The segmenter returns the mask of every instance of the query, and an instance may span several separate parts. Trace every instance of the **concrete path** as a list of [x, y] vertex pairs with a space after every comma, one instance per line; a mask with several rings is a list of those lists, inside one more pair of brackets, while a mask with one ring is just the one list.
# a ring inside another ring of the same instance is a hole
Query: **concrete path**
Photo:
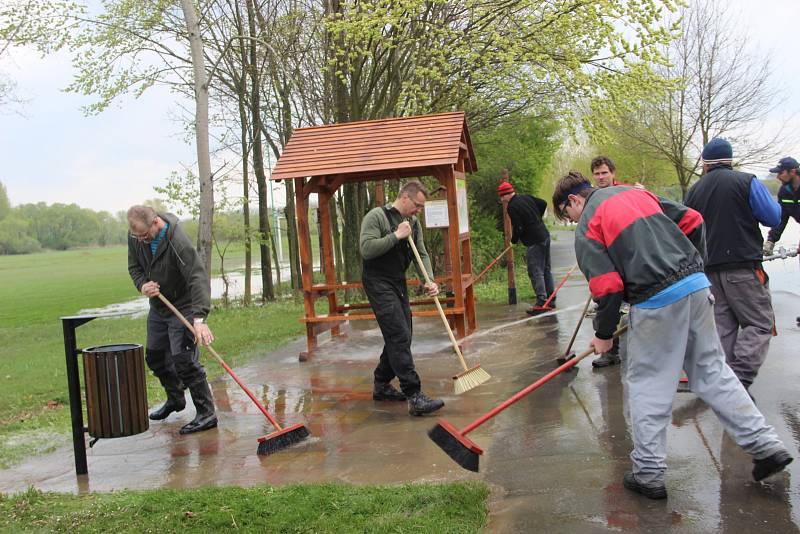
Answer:
[[[89, 476], [75, 477], [71, 447], [0, 472], [0, 492], [21, 491], [31, 485], [44, 490], [76, 492], [165, 487], [182, 488], [218, 485], [282, 484], [327, 481], [374, 484], [482, 479], [492, 485], [490, 532], [747, 532], [798, 532], [800, 461], [766, 484], [751, 482], [751, 460], [724, 435], [714, 414], [692, 394], [678, 394], [669, 435], [668, 501], [651, 502], [622, 488], [622, 474], [629, 468], [630, 436], [624, 413], [619, 367], [593, 371], [588, 358], [579, 364], [580, 371], [558, 377], [470, 435], [484, 450], [479, 475], [463, 470], [426, 437], [436, 418], [409, 418], [405, 403], [376, 403], [371, 400], [372, 371], [383, 342], [375, 323], [356, 322], [348, 328], [346, 338], [326, 343], [311, 361], [299, 364], [297, 357], [305, 342], [296, 342], [236, 370], [283, 423], [306, 422], [313, 436], [297, 446], [268, 457], [256, 456], [257, 438], [272, 431], [264, 417], [229, 378], [212, 384], [220, 416], [219, 429], [183, 437], [177, 430], [194, 415], [191, 408], [137, 436], [99, 441], [89, 453]], [[459, 368], [438, 318], [415, 321], [414, 355], [427, 394], [445, 399], [446, 405], [438, 414], [461, 427], [554, 368], [554, 358], [565, 348], [588, 294], [584, 278], [576, 271], [559, 294], [557, 313], [526, 320], [524, 301], [515, 307], [479, 304], [479, 331], [463, 343], [468, 362], [480, 361], [493, 380], [463, 395], [454, 396], [450, 377]], [[799, 275], [796, 259], [770, 263], [779, 336], [772, 340], [769, 356], [752, 390], [760, 408], [797, 458], [800, 441], [800, 333], [794, 318], [800, 314], [800, 297], [794, 291]], [[575, 263], [570, 232], [560, 232], [552, 248], [557, 280]], [[585, 321], [575, 348], [584, 349], [591, 334], [590, 321]], [[521, 287], [520, 296], [530, 296], [530, 287]]]

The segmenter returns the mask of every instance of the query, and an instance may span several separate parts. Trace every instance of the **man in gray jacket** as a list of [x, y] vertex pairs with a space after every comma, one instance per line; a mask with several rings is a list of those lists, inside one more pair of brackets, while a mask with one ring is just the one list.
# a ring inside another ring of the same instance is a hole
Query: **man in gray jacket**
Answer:
[[[214, 428], [218, 424], [212, 395], [203, 366], [199, 362], [198, 342], [207, 346], [215, 338], [205, 322], [210, 310], [210, 291], [207, 275], [196, 251], [174, 215], [157, 213], [153, 208], [146, 206], [132, 206], [127, 213], [130, 232], [128, 243], [128, 270], [136, 288], [151, 300], [147, 326], [146, 361], [153, 374], [159, 379], [167, 394], [167, 400], [163, 406], [149, 415], [151, 420], [163, 420], [172, 413], [182, 411], [185, 407], [184, 389], [189, 388], [196, 410], [196, 417], [180, 429], [181, 435]], [[157, 297], [162, 293], [188, 320], [193, 321], [196, 338]]]

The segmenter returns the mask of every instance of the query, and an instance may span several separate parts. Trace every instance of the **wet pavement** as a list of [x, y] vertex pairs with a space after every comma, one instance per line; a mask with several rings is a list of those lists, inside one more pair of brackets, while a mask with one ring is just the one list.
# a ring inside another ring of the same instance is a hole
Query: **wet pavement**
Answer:
[[[358, 484], [381, 484], [479, 479], [492, 485], [490, 532], [565, 532], [650, 531], [701, 532], [800, 532], [800, 460], [766, 483], [754, 483], [750, 477], [751, 461], [724, 434], [714, 414], [691, 393], [676, 395], [674, 418], [668, 432], [668, 501], [651, 501], [623, 489], [621, 481], [632, 445], [626, 421], [619, 366], [593, 371], [589, 357], [578, 365], [580, 371], [559, 376], [469, 435], [484, 450], [478, 475], [462, 469], [425, 436], [435, 417], [411, 418], [404, 402], [378, 403], [371, 401], [372, 371], [383, 342], [375, 323], [355, 322], [346, 329], [346, 336], [323, 344], [310, 362], [299, 363], [297, 356], [304, 347], [304, 340], [266, 354], [236, 371], [283, 424], [305, 422], [313, 436], [299, 445], [267, 457], [256, 456], [257, 438], [272, 431], [267, 421], [230, 378], [212, 383], [220, 419], [219, 429], [182, 437], [177, 430], [194, 416], [191, 408], [162, 422], [152, 422], [149, 431], [133, 437], [101, 440], [88, 452], [89, 476], [75, 477], [71, 446], [0, 472], [0, 492], [21, 491], [31, 485], [44, 490], [78, 492], [152, 488], [186, 488], [213, 485], [251, 485], [334, 481]], [[453, 395], [451, 376], [459, 367], [438, 319], [416, 320], [413, 350], [425, 393], [446, 400], [439, 414], [460, 428], [554, 368], [554, 360], [567, 345], [588, 293], [585, 279], [576, 271], [559, 293], [557, 313], [527, 319], [524, 301], [515, 307], [478, 304], [480, 330], [462, 342], [468, 363], [479, 362], [493, 376], [489, 382], [460, 396]], [[779, 336], [772, 340], [769, 356], [751, 390], [764, 414], [796, 457], [800, 446], [800, 330], [794, 322], [800, 310], [796, 259], [769, 263]], [[561, 232], [552, 247], [556, 282], [574, 263], [570, 232]], [[590, 321], [584, 321], [575, 348], [584, 349], [591, 335]], [[519, 289], [522, 296], [531, 294], [528, 287]]]

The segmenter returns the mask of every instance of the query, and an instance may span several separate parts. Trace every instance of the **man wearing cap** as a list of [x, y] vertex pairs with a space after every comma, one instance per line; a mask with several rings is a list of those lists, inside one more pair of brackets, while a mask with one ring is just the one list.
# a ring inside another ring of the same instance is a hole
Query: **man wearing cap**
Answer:
[[555, 298], [551, 299], [548, 309], [543, 306], [554, 290], [554, 283], [551, 271], [550, 252], [550, 235], [542, 219], [547, 208], [547, 202], [542, 199], [528, 195], [517, 195], [512, 185], [507, 181], [502, 181], [496, 190], [502, 202], [507, 203], [507, 210], [512, 226], [512, 243], [522, 242], [527, 247], [526, 258], [528, 275], [536, 295], [536, 301], [535, 305], [527, 309], [526, 313], [530, 315], [537, 315], [545, 312], [555, 306]]
[[769, 173], [775, 173], [782, 184], [778, 193], [778, 199], [781, 209], [781, 222], [770, 230], [767, 240], [764, 244], [763, 252], [765, 256], [772, 254], [774, 245], [780, 238], [787, 224], [790, 217], [800, 223], [800, 175], [798, 171], [799, 164], [797, 160], [791, 157], [784, 157], [779, 162], [777, 166], [770, 169]]
[[619, 309], [623, 299], [631, 303], [628, 353], [624, 375], [634, 448], [631, 454], [632, 469], [623, 476], [623, 487], [652, 499], [667, 498], [666, 476], [667, 430], [670, 424], [676, 384], [682, 370], [686, 371], [693, 391], [714, 410], [728, 435], [754, 459], [752, 475], [756, 482], [782, 471], [793, 459], [773, 428], [769, 426], [725, 361], [719, 338], [714, 333], [713, 299], [703, 267], [705, 247], [703, 218], [695, 211], [680, 204], [633, 187], [615, 186], [602, 189], [594, 188], [580, 173], [572, 171], [556, 184], [553, 196], [554, 211], [559, 218], [567, 218], [578, 223], [575, 233], [575, 250], [579, 266], [589, 282], [590, 291], [598, 306], [595, 334], [589, 345], [598, 353], [608, 351], [617, 325]]
[[747, 390], [751, 386], [766, 356], [773, 330], [774, 317], [768, 285], [768, 278], [761, 265], [763, 241], [759, 223], [772, 228], [780, 223], [780, 208], [764, 185], [751, 174], [732, 170], [732, 147], [726, 139], [715, 138], [707, 143], [702, 152], [703, 176], [689, 190], [684, 203], [701, 213], [706, 223], [708, 253], [705, 268], [715, 300], [714, 310], [717, 329], [729, 365]]

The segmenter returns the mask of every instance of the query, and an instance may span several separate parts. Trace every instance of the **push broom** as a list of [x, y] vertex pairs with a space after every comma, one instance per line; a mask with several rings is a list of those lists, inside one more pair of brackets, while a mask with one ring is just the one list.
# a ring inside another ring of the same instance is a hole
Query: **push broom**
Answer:
[[570, 359], [574, 358], [575, 354], [571, 352], [571, 350], [575, 341], [592, 299], [591, 293], [584, 307], [578, 322], [567, 347], [562, 357], [557, 358], [557, 364], [560, 365], [566, 363]]
[[[471, 440], [466, 435], [514, 404], [556, 376], [574, 366], [584, 358], [594, 353], [594, 349], [590, 348], [574, 357], [528, 386], [490, 411], [474, 421], [460, 431], [453, 425], [444, 419], [439, 419], [437, 424], [428, 432], [429, 438], [433, 441], [458, 464], [464, 468], [475, 472], [479, 471], [479, 457], [483, 454], [483, 450]], [[627, 331], [627, 324], [617, 330], [614, 334], [614, 339]]]
[[545, 312], [551, 310], [549, 305], [555, 297], [557, 293], [565, 283], [569, 277], [572, 273], [579, 265], [575, 264], [569, 270], [545, 302], [540, 306], [533, 306], [530, 308], [536, 312]]
[[[299, 423], [286, 427], [281, 427], [275, 418], [271, 416], [264, 406], [211, 346], [207, 345], [207, 349], [248, 396], [269, 421], [276, 431], [272, 433], [258, 438], [257, 455], [269, 455], [303, 440], [311, 434], [304, 424]], [[194, 328], [183, 315], [167, 298], [160, 294], [159, 298], [181, 321], [192, 333], [196, 335]]]
[[[433, 298], [437, 309], [443, 323], [447, 331], [454, 349], [463, 368], [463, 372], [453, 376], [455, 394], [460, 394], [478, 386], [490, 379], [491, 377], [479, 364], [471, 368], [468, 367], [466, 363], [444, 312], [438, 299], [435, 295]], [[420, 270], [423, 274], [427, 284], [431, 284], [431, 280], [423, 263], [412, 237], [410, 234], [407, 238], [416, 259]]]
[[488, 265], [484, 269], [478, 276], [473, 279], [472, 284], [476, 284], [511, 248], [512, 245], [509, 245]]

